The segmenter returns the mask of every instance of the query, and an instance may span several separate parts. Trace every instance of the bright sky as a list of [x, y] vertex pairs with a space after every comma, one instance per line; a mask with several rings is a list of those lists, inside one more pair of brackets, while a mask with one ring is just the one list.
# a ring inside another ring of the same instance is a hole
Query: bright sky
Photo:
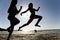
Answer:
[[[40, 5], [40, 9], [37, 13], [36, 11], [36, 15], [40, 15], [44, 17], [43, 18], [39, 24], [41, 27], [40, 28], [35, 26], [34, 26], [38, 19], [34, 19], [32, 23], [30, 25], [26, 26], [23, 28], [22, 29], [22, 30], [27, 31], [28, 30], [32, 30], [36, 29], [37, 30], [50, 29], [60, 29], [60, 0], [18, 0], [18, 2], [16, 6], [17, 6], [17, 10], [18, 8], [19, 10], [20, 6], [23, 6], [21, 11], [23, 11], [27, 9], [28, 7], [28, 5], [31, 1], [33, 4], [33, 6], [36, 10]], [[11, 0], [0, 0], [0, 28], [5, 28], [5, 30], [8, 26], [9, 28], [10, 23], [8, 19], [7, 20], [8, 15], [7, 11], [8, 11], [9, 6], [11, 2]], [[16, 25], [14, 29], [17, 30], [17, 29], [28, 21], [30, 16], [30, 12], [28, 10], [28, 12], [22, 15], [22, 16], [19, 14], [15, 16], [20, 20], [20, 23], [17, 25]]]

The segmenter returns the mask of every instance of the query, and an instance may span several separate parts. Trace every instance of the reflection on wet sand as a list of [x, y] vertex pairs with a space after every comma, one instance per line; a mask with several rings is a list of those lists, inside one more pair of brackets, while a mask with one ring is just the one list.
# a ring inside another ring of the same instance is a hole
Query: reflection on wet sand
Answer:
[[[46, 31], [42, 32], [35, 32], [31, 31], [33, 32], [26, 31], [28, 32], [22, 31], [24, 32], [20, 31], [14, 31], [10, 39], [13, 40], [60, 40], [60, 32], [46, 32], [48, 31], [44, 32]], [[8, 36], [8, 32], [4, 31], [1, 32], [0, 30], [0, 40], [6, 40]]]

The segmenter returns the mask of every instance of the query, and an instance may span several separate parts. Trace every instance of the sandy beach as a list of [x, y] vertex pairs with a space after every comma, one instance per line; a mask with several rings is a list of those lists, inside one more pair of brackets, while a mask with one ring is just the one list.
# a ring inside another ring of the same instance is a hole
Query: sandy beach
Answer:
[[[19, 31], [14, 31], [10, 39], [11, 40], [60, 40], [60, 32], [50, 31], [41, 31], [39, 32], [40, 31], [36, 32], [30, 31], [31, 32], [26, 31], [26, 32], [21, 31], [23, 32]], [[6, 40], [8, 36], [9, 33], [7, 31], [3, 31], [1, 32], [0, 30], [0, 40]]]

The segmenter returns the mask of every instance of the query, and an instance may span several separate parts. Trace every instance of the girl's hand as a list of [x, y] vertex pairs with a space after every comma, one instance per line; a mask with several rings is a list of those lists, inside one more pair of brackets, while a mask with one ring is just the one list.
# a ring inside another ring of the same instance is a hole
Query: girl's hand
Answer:
[[40, 10], [40, 7], [39, 8]]
[[20, 15], [22, 16], [22, 12]]
[[22, 6], [19, 7], [22, 9]]

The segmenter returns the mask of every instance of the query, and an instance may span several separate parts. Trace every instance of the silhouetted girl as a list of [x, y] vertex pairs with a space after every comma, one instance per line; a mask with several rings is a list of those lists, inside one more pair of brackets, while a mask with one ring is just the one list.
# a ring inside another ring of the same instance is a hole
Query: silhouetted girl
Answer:
[[13, 31], [15, 25], [16, 25], [20, 22], [15, 16], [21, 11], [22, 7], [21, 5], [21, 7], [18, 11], [16, 7], [17, 1], [18, 0], [12, 0], [11, 4], [8, 10], [9, 15], [8, 18], [10, 22], [10, 24], [11, 24], [9, 28], [6, 29], [9, 30], [9, 35], [7, 40], [9, 40], [10, 37]]
[[34, 25], [40, 27], [38, 24], [42, 18], [42, 16], [36, 15], [35, 16], [35, 11], [38, 11], [40, 7], [38, 9], [34, 9], [33, 6], [33, 4], [31, 3], [29, 3], [28, 9], [25, 11], [21, 13], [21, 15], [26, 12], [29, 11], [31, 12], [30, 18], [28, 22], [20, 27], [19, 28], [18, 30], [25, 26], [29, 25], [33, 20], [34, 19], [38, 18], [38, 20], [36, 24]]

